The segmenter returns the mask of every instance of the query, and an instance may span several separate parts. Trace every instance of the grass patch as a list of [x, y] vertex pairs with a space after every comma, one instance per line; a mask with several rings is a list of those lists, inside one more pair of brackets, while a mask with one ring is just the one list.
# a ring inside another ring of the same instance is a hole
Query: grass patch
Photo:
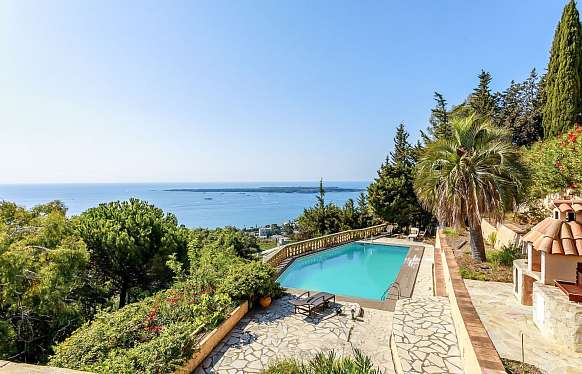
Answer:
[[502, 357], [503, 364], [507, 373], [512, 374], [545, 374], [545, 372], [538, 368], [532, 365], [526, 363], [522, 364], [521, 362], [507, 359]]
[[[494, 281], [499, 282], [512, 283], [512, 266], [508, 266], [491, 261], [481, 262], [472, 258], [470, 254], [465, 253], [458, 256], [457, 260], [460, 270], [461, 278], [485, 281]], [[488, 253], [488, 257], [490, 257], [490, 253]]]
[[275, 240], [271, 239], [261, 239], [256, 243], [259, 245], [259, 249], [262, 251], [264, 251], [270, 249], [271, 249], [277, 246], [277, 242]]
[[443, 232], [446, 236], [451, 238], [455, 238], [459, 237], [460, 234], [458, 230], [454, 228], [450, 227], [445, 227], [443, 230]]

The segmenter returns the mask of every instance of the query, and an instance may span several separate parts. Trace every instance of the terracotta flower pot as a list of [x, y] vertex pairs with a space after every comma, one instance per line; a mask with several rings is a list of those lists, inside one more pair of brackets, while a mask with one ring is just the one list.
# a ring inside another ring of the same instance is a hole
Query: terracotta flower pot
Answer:
[[259, 299], [259, 304], [264, 308], [270, 307], [272, 300], [270, 296], [264, 296]]

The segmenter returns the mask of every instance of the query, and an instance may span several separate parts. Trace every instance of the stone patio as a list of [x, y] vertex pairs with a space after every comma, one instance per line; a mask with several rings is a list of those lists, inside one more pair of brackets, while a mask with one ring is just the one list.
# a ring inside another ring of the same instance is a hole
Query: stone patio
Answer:
[[430, 373], [452, 373], [463, 374], [460, 352], [458, 347], [456, 334], [450, 311], [450, 307], [448, 299], [444, 297], [423, 297], [421, 298], [407, 299], [398, 301], [394, 314], [393, 327], [393, 333], [400, 364], [404, 372], [413, 374]]
[[519, 304], [512, 291], [512, 284], [506, 283], [465, 280], [466, 286], [471, 296], [472, 301], [489, 335], [501, 357], [522, 361], [521, 334], [523, 333], [524, 350], [525, 362], [535, 365], [550, 374], [582, 374], [582, 353], [576, 353], [563, 347], [551, 339], [543, 337], [533, 322], [532, 307]]
[[[271, 307], [250, 312], [230, 333], [195, 372], [196, 374], [211, 373], [258, 373], [276, 359], [289, 357], [307, 359], [319, 352], [335, 351], [339, 355], [353, 355], [353, 348], [360, 349], [373, 360], [373, 362], [387, 373], [394, 373], [389, 344], [392, 322], [392, 312], [370, 309], [365, 309], [363, 318], [352, 320], [350, 311], [356, 304], [340, 302], [327, 309], [323, 315], [313, 318], [293, 313], [293, 309], [287, 302], [295, 296], [287, 295], [273, 303]], [[334, 310], [340, 306], [345, 312], [341, 315], [337, 315]]]
[[[342, 307], [344, 315], [336, 315], [333, 308], [329, 308], [323, 316], [312, 318], [295, 314], [287, 301], [295, 296], [287, 295], [273, 303], [270, 308], [251, 311], [230, 333], [195, 372], [196, 374], [215, 373], [259, 373], [277, 359], [290, 357], [305, 360], [320, 352], [334, 351], [339, 355], [353, 355], [354, 348], [359, 349], [387, 374], [395, 372], [390, 347], [390, 337], [392, 333], [393, 312], [373, 308], [362, 301], [365, 310], [363, 318], [353, 321], [350, 310], [359, 306], [352, 301], [338, 301], [334, 308]], [[413, 334], [421, 335], [426, 331], [431, 332], [414, 342], [426, 346], [422, 347], [418, 346], [419, 352], [429, 349], [421, 364], [421, 373], [460, 373], [455, 347], [456, 339], [450, 318], [448, 300], [444, 298], [434, 298], [432, 271], [434, 256], [432, 245], [391, 238], [380, 238], [373, 241], [389, 244], [422, 246], [425, 248], [417, 275], [412, 299], [405, 301], [406, 305], [417, 306], [416, 310], [430, 325], [407, 326], [413, 329]], [[454, 339], [442, 346], [445, 339], [451, 337], [451, 328]], [[403, 323], [403, 316], [394, 323]], [[413, 304], [418, 301], [424, 305]], [[446, 331], [444, 337], [438, 336]], [[411, 367], [418, 364], [410, 362]]]

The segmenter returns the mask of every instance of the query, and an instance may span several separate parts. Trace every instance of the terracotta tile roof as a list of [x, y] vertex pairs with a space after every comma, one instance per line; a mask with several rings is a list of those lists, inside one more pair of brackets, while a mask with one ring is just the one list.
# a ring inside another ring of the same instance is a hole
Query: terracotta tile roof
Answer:
[[571, 205], [566, 203], [562, 203], [557, 206], [557, 208], [562, 212], [574, 211]]
[[562, 213], [570, 211], [574, 211], [577, 212], [582, 211], [582, 200], [576, 199], [557, 199], [559, 200], [554, 200], [554, 204]]
[[532, 228], [530, 232], [523, 237], [523, 240], [533, 243], [534, 249], [552, 254], [571, 255], [582, 256], [582, 224], [575, 221], [567, 222], [549, 217], [545, 219]]

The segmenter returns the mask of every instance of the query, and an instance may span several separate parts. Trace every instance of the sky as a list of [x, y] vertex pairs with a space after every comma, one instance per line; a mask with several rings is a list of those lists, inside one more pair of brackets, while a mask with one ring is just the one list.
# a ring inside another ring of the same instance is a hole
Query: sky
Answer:
[[141, 182], [295, 181], [316, 180], [370, 180], [391, 149], [396, 126], [403, 121], [414, 142], [427, 125], [435, 89], [443, 94], [451, 105], [463, 101], [477, 83], [477, 75], [482, 68], [492, 73], [494, 90], [504, 90], [512, 80], [524, 80], [532, 68], [545, 71], [553, 34], [566, 1], [529, 0], [449, 1], [238, 0], [146, 1], [52, 1], [2, 0], [0, 10], [0, 183]]

